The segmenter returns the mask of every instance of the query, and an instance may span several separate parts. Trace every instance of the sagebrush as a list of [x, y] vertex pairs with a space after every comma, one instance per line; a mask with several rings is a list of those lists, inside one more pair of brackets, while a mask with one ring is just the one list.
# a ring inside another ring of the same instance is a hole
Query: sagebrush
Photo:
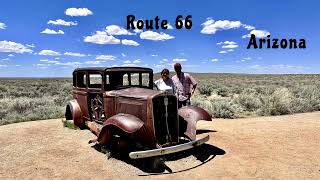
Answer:
[[[320, 75], [256, 75], [234, 74], [193, 73], [190, 74], [197, 80], [199, 85], [195, 94], [192, 98], [192, 103], [205, 109], [216, 118], [234, 118], [248, 116], [259, 116], [278, 115], [295, 113], [316, 111], [320, 111]], [[72, 78], [43, 78], [39, 79], [33, 78], [28, 79], [24, 78], [15, 79], [9, 78], [2, 78], [0, 81], [0, 125], [16, 122], [55, 118], [64, 118], [65, 104], [72, 98], [71, 94], [72, 86]], [[155, 79], [159, 77], [159, 74], [155, 74]]]

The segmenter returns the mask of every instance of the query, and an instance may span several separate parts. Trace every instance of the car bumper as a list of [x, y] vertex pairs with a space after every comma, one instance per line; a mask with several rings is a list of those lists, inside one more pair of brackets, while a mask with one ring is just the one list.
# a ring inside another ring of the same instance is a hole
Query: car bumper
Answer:
[[186, 143], [168, 147], [164, 148], [150, 150], [142, 151], [137, 151], [129, 153], [129, 157], [132, 159], [136, 159], [143, 158], [151, 157], [163, 155], [174, 153], [187, 150], [192, 148], [203, 144], [209, 140], [209, 135], [205, 137], [200, 139], [197, 139], [193, 141]]

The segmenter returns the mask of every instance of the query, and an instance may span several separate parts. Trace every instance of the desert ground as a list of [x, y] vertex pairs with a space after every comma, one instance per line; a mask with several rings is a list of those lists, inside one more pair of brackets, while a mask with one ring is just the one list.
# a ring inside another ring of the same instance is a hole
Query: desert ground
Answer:
[[211, 122], [198, 121], [198, 137], [210, 135], [210, 140], [204, 145], [186, 152], [166, 156], [163, 161], [162, 169], [152, 170], [147, 166], [147, 160], [132, 160], [125, 158], [110, 158], [100, 151], [96, 150], [93, 145], [87, 142], [95, 137], [89, 130], [75, 130], [64, 127], [60, 119], [26, 122], [0, 126], [0, 179], [105, 179], [136, 179], [140, 178], [171, 179], [300, 179], [320, 179], [320, 112], [315, 112], [291, 115], [237, 119], [233, 120], [221, 119], [215, 119]]

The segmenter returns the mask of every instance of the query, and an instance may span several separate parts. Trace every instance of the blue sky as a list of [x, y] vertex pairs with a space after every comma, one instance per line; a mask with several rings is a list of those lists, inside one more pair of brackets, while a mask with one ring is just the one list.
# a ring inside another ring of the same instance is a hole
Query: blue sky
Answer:
[[[184, 71], [195, 72], [255, 73], [320, 73], [319, 51], [320, 43], [320, 36], [319, 11], [320, 3], [316, 1], [241, 1], [237, 0], [217, 1], [134, 1], [62, 0], [47, 1], [33, 0], [26, 1], [20, 0], [2, 0], [0, 8], [0, 77], [60, 77], [71, 76], [72, 71], [77, 67], [96, 66], [146, 66], [158, 71], [165, 67], [171, 69], [174, 62], [182, 62]], [[306, 39], [306, 49], [246, 49], [249, 39], [243, 37], [251, 33], [262, 37], [268, 33], [273, 38], [285, 38]], [[174, 29], [160, 30], [148, 30], [138, 31], [126, 30], [126, 17], [129, 13], [135, 15], [137, 19], [152, 19], [156, 16], [169, 21]], [[176, 15], [192, 15], [193, 26], [191, 30], [182, 29], [178, 30], [174, 27]]]

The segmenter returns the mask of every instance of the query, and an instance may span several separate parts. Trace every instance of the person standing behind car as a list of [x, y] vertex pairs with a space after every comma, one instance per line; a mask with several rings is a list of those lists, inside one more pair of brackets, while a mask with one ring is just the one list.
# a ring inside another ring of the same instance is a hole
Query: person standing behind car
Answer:
[[190, 74], [182, 72], [182, 68], [180, 63], [176, 63], [175, 65], [174, 63], [174, 69], [176, 73], [177, 74], [172, 77], [173, 82], [175, 86], [176, 92], [175, 94], [178, 100], [178, 108], [182, 107], [183, 106], [189, 105], [191, 104], [190, 99], [194, 92], [197, 86], [197, 82], [195, 80]]
[[173, 94], [175, 94], [175, 88], [174, 84], [172, 80], [169, 76], [169, 70], [165, 68], [161, 71], [161, 78], [156, 81], [155, 81], [154, 85], [155, 84], [158, 90], [170, 92]]

